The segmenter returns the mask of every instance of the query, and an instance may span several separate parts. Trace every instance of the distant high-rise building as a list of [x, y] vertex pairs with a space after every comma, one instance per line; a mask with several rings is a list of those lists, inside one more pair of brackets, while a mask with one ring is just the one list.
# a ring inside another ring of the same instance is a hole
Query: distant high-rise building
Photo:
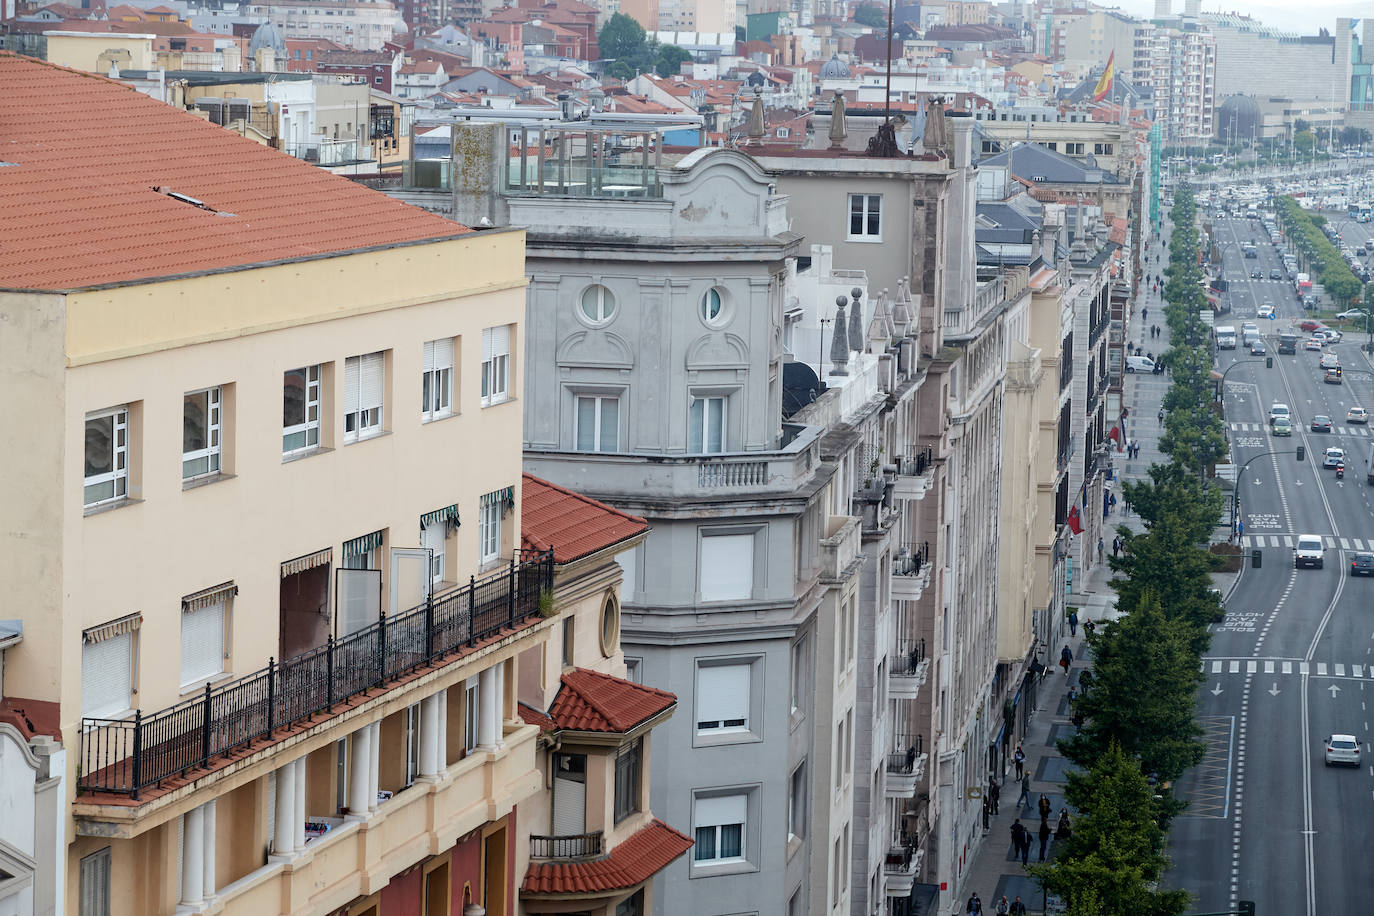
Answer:
[[1155, 0], [1154, 15], [1155, 19], [1169, 18], [1171, 15], [1171, 0]]
[[1185, 16], [1196, 18], [1200, 15], [1201, 0], [1185, 0]]

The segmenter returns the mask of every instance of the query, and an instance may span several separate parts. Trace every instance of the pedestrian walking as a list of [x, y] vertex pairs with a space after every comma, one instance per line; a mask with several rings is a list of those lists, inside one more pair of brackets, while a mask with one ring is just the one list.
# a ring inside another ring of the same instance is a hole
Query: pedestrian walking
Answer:
[[1038, 834], [1040, 843], [1038, 861], [1044, 863], [1046, 851], [1052, 832], [1047, 819], [1042, 819]]
[[1021, 792], [1017, 803], [1019, 808], [1023, 802], [1029, 811], [1030, 803], [1030, 781], [1028, 772], [1023, 772], [1021, 779]]
[[1013, 756], [1013, 760], [1015, 767], [1017, 781], [1021, 780], [1024, 774], [1024, 766], [1026, 757], [1021, 745], [1018, 744]]
[[1114, 557], [1118, 557], [1120, 553], [1122, 544], [1121, 538], [1118, 536], [1113, 539], [1112, 549]]
[[1055, 839], [1061, 841], [1065, 841], [1070, 838], [1072, 830], [1070, 817], [1066, 808], [1061, 807], [1057, 823], [1055, 834]]
[[1148, 308], [1142, 308], [1142, 321], [1148, 321]]
[[997, 916], [1008, 916], [1009, 912], [1009, 903], [1006, 896], [1001, 896], [996, 905], [996, 911]]
[[1094, 633], [1096, 625], [1090, 618], [1084, 624], [1085, 631], [1088, 637], [1092, 637]]
[[975, 891], [970, 897], [966, 908], [967, 912], [971, 916], [982, 916], [983, 912], [981, 900], [978, 894]]
[[1102, 537], [1099, 537], [1097, 544], [1097, 553], [1099, 561], [1102, 559], [1104, 551], [1104, 541]]
[[1025, 827], [1018, 817], [1011, 826], [1010, 831], [1013, 846], [1014, 856], [1019, 857], [1022, 853], [1023, 846], [1028, 845], [1029, 835]]
[[1070, 676], [1070, 672], [1072, 659], [1072, 652], [1066, 643], [1061, 650], [1060, 665], [1064, 670], [1066, 679]]
[[1158, 411], [1157, 416], [1158, 422], [1162, 424], [1164, 422], [1165, 414], [1165, 410], [1161, 407]]
[[1109, 504], [1109, 512], [1114, 511], [1117, 504], [1117, 498], [1114, 492], [1109, 495], [1108, 506]]
[[1009, 916], [1026, 916], [1027, 912], [1027, 908], [1018, 894], [1012, 903], [1009, 912]]
[[985, 834], [990, 828], [990, 820], [991, 808], [990, 799], [985, 795], [982, 801], [982, 823]]
[[1068, 623], [1071, 631], [1071, 636], [1076, 636], [1076, 632], [1078, 624], [1078, 619], [1076, 610], [1070, 609], [1067, 616]]
[[1000, 786], [995, 778], [990, 780], [989, 790], [988, 795], [991, 808], [991, 813], [995, 816], [999, 814], [1000, 798]]

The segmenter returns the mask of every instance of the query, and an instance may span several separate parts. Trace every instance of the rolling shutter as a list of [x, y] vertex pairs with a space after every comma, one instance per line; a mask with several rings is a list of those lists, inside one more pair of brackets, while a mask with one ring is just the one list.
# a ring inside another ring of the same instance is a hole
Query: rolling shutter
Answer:
[[711, 827], [745, 823], [747, 816], [747, 795], [730, 795], [700, 798], [696, 799], [694, 819], [694, 827]]
[[424, 343], [423, 360], [423, 371], [427, 372], [453, 368], [453, 338], [444, 338]]
[[702, 601], [737, 600], [752, 598], [753, 590], [754, 548], [754, 534], [737, 535], [715, 535], [702, 537], [699, 590]]
[[510, 329], [508, 325], [485, 329], [483, 333], [483, 362], [489, 361], [496, 357], [510, 355]]
[[697, 723], [722, 723], [718, 727], [740, 727], [732, 723], [742, 722], [747, 727], [750, 702], [750, 664], [732, 665], [711, 665], [699, 667], [697, 676], [696, 719]]
[[585, 833], [586, 784], [585, 757], [578, 755], [559, 755], [555, 756], [556, 773], [554, 778], [552, 810], [552, 833], [556, 836], [571, 836]]
[[196, 609], [184, 611], [182, 615], [182, 644], [181, 683], [183, 687], [200, 684], [223, 672], [225, 625], [225, 603], [221, 602]]
[[359, 381], [360, 357], [350, 357], [345, 360], [344, 391], [344, 411], [346, 415], [354, 413], [359, 409]]
[[363, 410], [376, 409], [380, 411], [383, 405], [384, 379], [384, 353], [380, 351], [361, 356], [361, 363], [359, 387], [359, 408]]
[[123, 713], [129, 709], [132, 685], [133, 632], [126, 632], [82, 646], [82, 715], [88, 717], [107, 717]]

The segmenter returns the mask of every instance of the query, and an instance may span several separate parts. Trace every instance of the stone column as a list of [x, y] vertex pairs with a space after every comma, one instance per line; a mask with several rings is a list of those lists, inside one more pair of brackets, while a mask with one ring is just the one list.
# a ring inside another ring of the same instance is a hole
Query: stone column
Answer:
[[181, 891], [181, 904], [188, 906], [198, 906], [204, 901], [204, 880], [205, 868], [204, 845], [204, 806], [198, 806], [183, 815], [183, 837]]
[[420, 737], [419, 772], [420, 777], [436, 777], [441, 769], [439, 760], [441, 737], [440, 732], [440, 714], [439, 709], [442, 692], [425, 698], [421, 703], [420, 718]]
[[295, 833], [294, 820], [296, 811], [295, 798], [296, 782], [294, 776], [294, 763], [289, 763], [276, 770], [276, 796], [273, 847], [275, 855], [289, 856], [295, 848]]
[[202, 892], [206, 899], [212, 898], [216, 890], [216, 813], [217, 800], [213, 799], [203, 804], [203, 842], [204, 846], [203, 857], [203, 883]]
[[307, 815], [306, 804], [305, 778], [306, 772], [306, 757], [300, 757], [292, 765], [295, 775], [294, 801], [295, 805], [294, 834], [294, 848], [299, 851], [304, 849], [306, 840], [305, 835], [305, 824]]
[[500, 729], [498, 692], [499, 688], [498, 672], [495, 665], [482, 671], [479, 676], [478, 704], [479, 702], [478, 735], [479, 750], [495, 750], [498, 746]]
[[[366, 816], [370, 808], [368, 792], [371, 785], [372, 736], [371, 725], [366, 725], [354, 732], [350, 743], [348, 804], [350, 815], [361, 818]], [[375, 804], [375, 792], [371, 798]]]

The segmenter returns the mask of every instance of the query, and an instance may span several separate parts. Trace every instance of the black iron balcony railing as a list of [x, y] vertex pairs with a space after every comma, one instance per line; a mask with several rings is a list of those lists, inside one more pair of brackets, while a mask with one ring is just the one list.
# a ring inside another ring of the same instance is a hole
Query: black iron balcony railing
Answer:
[[409, 611], [381, 619], [367, 628], [280, 662], [270, 659], [268, 667], [214, 688], [207, 684], [202, 694], [171, 707], [146, 714], [139, 709], [130, 720], [83, 718], [77, 791], [128, 794], [137, 800], [142, 790], [197, 768], [286, 726], [393, 681], [421, 667], [517, 625], [538, 612], [540, 595], [553, 587], [553, 552], [523, 552], [507, 569], [441, 595]]
[[921, 545], [904, 547], [893, 559], [893, 574], [899, 576], [906, 576], [910, 577], [919, 576], [928, 561], [929, 549], [929, 542], [925, 542]]
[[900, 676], [913, 676], [917, 674], [926, 656], [926, 642], [924, 638], [900, 644], [897, 652], [892, 655], [890, 662], [890, 669], [893, 675]]
[[530, 859], [584, 859], [600, 857], [603, 853], [603, 833], [599, 831], [592, 833], [551, 836], [534, 835], [530, 837]]
[[888, 754], [886, 764], [888, 772], [903, 774], [910, 774], [914, 772], [917, 761], [923, 755], [923, 735], [908, 736], [899, 734], [894, 738], [898, 749]]
[[897, 461], [898, 473], [904, 476], [921, 476], [933, 463], [933, 448], [928, 446], [915, 455], [908, 457], [899, 457]]

